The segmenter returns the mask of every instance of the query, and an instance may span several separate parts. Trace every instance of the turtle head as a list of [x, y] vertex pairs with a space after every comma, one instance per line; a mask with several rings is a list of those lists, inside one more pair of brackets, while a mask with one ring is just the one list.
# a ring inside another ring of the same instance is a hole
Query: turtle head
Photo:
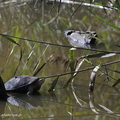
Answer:
[[45, 78], [44, 77], [42, 78], [38, 78], [34, 83], [33, 81], [33, 85], [32, 83], [28, 88], [27, 95], [34, 94], [32, 93], [37, 93], [41, 87], [44, 82]]
[[44, 76], [43, 78], [39, 78], [38, 83], [40, 85], [42, 85], [44, 83], [45, 79]]
[[75, 30], [65, 30], [64, 33], [67, 38], [69, 36], [72, 35], [72, 33], [75, 33]]

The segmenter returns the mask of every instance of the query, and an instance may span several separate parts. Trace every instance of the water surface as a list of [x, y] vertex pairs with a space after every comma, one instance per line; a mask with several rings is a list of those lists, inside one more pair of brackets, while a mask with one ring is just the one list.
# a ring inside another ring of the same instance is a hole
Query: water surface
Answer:
[[[94, 16], [95, 13], [115, 25], [119, 27], [120, 25], [119, 20], [115, 17], [119, 15], [119, 12], [114, 11], [110, 11], [93, 7], [74, 5], [76, 4], [62, 4], [56, 3], [56, 4], [37, 1], [11, 2], [8, 3], [3, 1], [0, 7], [0, 27], [1, 25], [0, 33], [5, 34], [12, 36], [21, 38], [22, 39], [13, 38], [20, 46], [14, 44], [1, 36], [2, 52], [0, 55], [0, 72], [4, 82], [14, 76], [25, 74], [33, 75], [38, 68], [53, 54], [53, 61], [57, 60], [61, 58], [61, 61], [55, 62], [48, 62], [44, 67], [36, 76], [43, 77], [65, 73], [70, 71], [69, 67], [63, 65], [63, 60], [68, 60], [69, 47], [56, 46], [59, 45], [65, 45], [70, 46], [70, 45], [65, 36], [63, 31], [69, 29], [81, 30], [85, 31], [89, 30], [96, 31], [99, 38], [112, 43], [119, 45], [119, 31], [102, 21]], [[96, 78], [96, 82], [94, 94], [90, 96], [88, 90], [90, 75], [93, 68], [80, 73], [75, 77], [73, 85], [69, 85], [66, 89], [62, 89], [64, 85], [70, 77], [70, 74], [66, 75], [60, 77], [54, 92], [49, 93], [48, 90], [52, 83], [55, 78], [50, 78], [46, 80], [40, 91], [40, 95], [34, 95], [30, 96], [18, 94], [14, 94], [14, 98], [8, 98], [17, 101], [16, 103], [10, 101], [6, 102], [1, 102], [1, 118], [4, 119], [36, 119], [53, 120], [51, 119], [60, 120], [74, 120], [81, 119], [85, 120], [90, 119], [107, 119], [111, 120], [115, 119], [119, 119], [120, 115], [119, 100], [119, 85], [115, 88], [111, 87], [119, 77], [118, 73], [111, 71], [114, 70], [119, 71], [119, 62], [117, 63], [106, 66], [107, 70], [103, 67], [97, 74]], [[103, 64], [119, 60], [119, 54], [108, 58], [91, 58], [90, 60], [95, 66], [99, 64]], [[119, 52], [119, 47], [106, 43], [98, 41], [98, 50], [103, 51], [115, 51]], [[79, 57], [84, 55], [96, 53], [95, 51], [85, 50], [81, 49], [77, 49], [74, 53], [75, 59], [79, 58]], [[84, 62], [79, 70], [86, 69], [92, 66], [90, 63]], [[31, 42], [26, 40], [30, 40], [39, 41], [43, 43]], [[101, 71], [107, 73], [108, 76], [102, 74]], [[46, 43], [53, 43], [58, 45], [50, 45]], [[22, 60], [20, 54], [22, 50]], [[79, 8], [75, 13], [75, 11], [79, 6]], [[20, 104], [17, 103], [19, 101]]]

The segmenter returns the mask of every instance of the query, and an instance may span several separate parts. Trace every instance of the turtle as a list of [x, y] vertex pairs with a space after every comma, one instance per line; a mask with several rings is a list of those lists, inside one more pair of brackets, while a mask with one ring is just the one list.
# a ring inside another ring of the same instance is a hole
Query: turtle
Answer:
[[96, 38], [94, 37], [98, 37], [97, 36], [96, 32], [92, 31], [87, 31], [85, 32], [81, 31], [69, 30], [65, 30], [64, 32], [65, 36], [69, 39], [68, 40], [73, 47], [83, 47], [87, 48], [85, 47], [89, 48], [93, 48], [91, 47], [95, 46], [96, 42]]
[[22, 76], [17, 76], [10, 79], [5, 83], [4, 84], [6, 92], [10, 92], [23, 93], [27, 93], [29, 96], [29, 94], [33, 94], [37, 92], [41, 87], [41, 86], [44, 82], [44, 78], [45, 80], [44, 76], [43, 78], [39, 78], [34, 76], [26, 75], [20, 75]]
[[[12, 93], [8, 94], [6, 90], [5, 91], [5, 86], [2, 78], [0, 75], [0, 108], [2, 111], [1, 110], [0, 115], [5, 112], [4, 111], [5, 107], [7, 101], [8, 102], [13, 105], [26, 108], [31, 109], [29, 108], [34, 108], [38, 106], [42, 106], [42, 104], [39, 100], [39, 104], [38, 101], [37, 103], [38, 99], [41, 100], [41, 98], [39, 95], [38, 97], [39, 93], [37, 96], [35, 94], [35, 96], [29, 96], [29, 98], [26, 94]], [[37, 101], [36, 102], [33, 103], [33, 99], [35, 101], [36, 100]], [[34, 77], [32, 76], [25, 76], [28, 77]], [[37, 97], [37, 100], [36, 99], [36, 97]], [[23, 77], [25, 77], [24, 75]], [[42, 82], [42, 79], [41, 80]]]

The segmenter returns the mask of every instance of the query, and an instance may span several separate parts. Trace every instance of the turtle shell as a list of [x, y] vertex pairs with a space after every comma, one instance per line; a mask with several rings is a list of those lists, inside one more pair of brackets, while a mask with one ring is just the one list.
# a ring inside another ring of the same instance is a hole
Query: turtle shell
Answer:
[[93, 31], [89, 31], [85, 32], [81, 31], [69, 30], [65, 30], [64, 32], [65, 36], [69, 39], [68, 40], [72, 46], [77, 47], [81, 47], [90, 48], [94, 46], [96, 42], [96, 39], [93, 37], [97, 37], [97, 34]]
[[15, 92], [26, 93], [30, 91], [31, 88], [32, 92], [37, 92], [40, 88], [41, 86], [44, 82], [44, 78], [40, 78], [32, 76], [27, 75], [24, 75], [20, 76], [14, 77], [9, 80], [4, 84], [5, 86], [6, 91]]

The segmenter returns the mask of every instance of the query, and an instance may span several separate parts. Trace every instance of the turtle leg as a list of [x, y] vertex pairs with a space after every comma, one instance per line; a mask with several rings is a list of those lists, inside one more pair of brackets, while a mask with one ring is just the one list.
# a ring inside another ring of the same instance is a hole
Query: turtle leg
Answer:
[[29, 95], [33, 94], [33, 88], [34, 87], [30, 86], [29, 85], [27, 95]]

